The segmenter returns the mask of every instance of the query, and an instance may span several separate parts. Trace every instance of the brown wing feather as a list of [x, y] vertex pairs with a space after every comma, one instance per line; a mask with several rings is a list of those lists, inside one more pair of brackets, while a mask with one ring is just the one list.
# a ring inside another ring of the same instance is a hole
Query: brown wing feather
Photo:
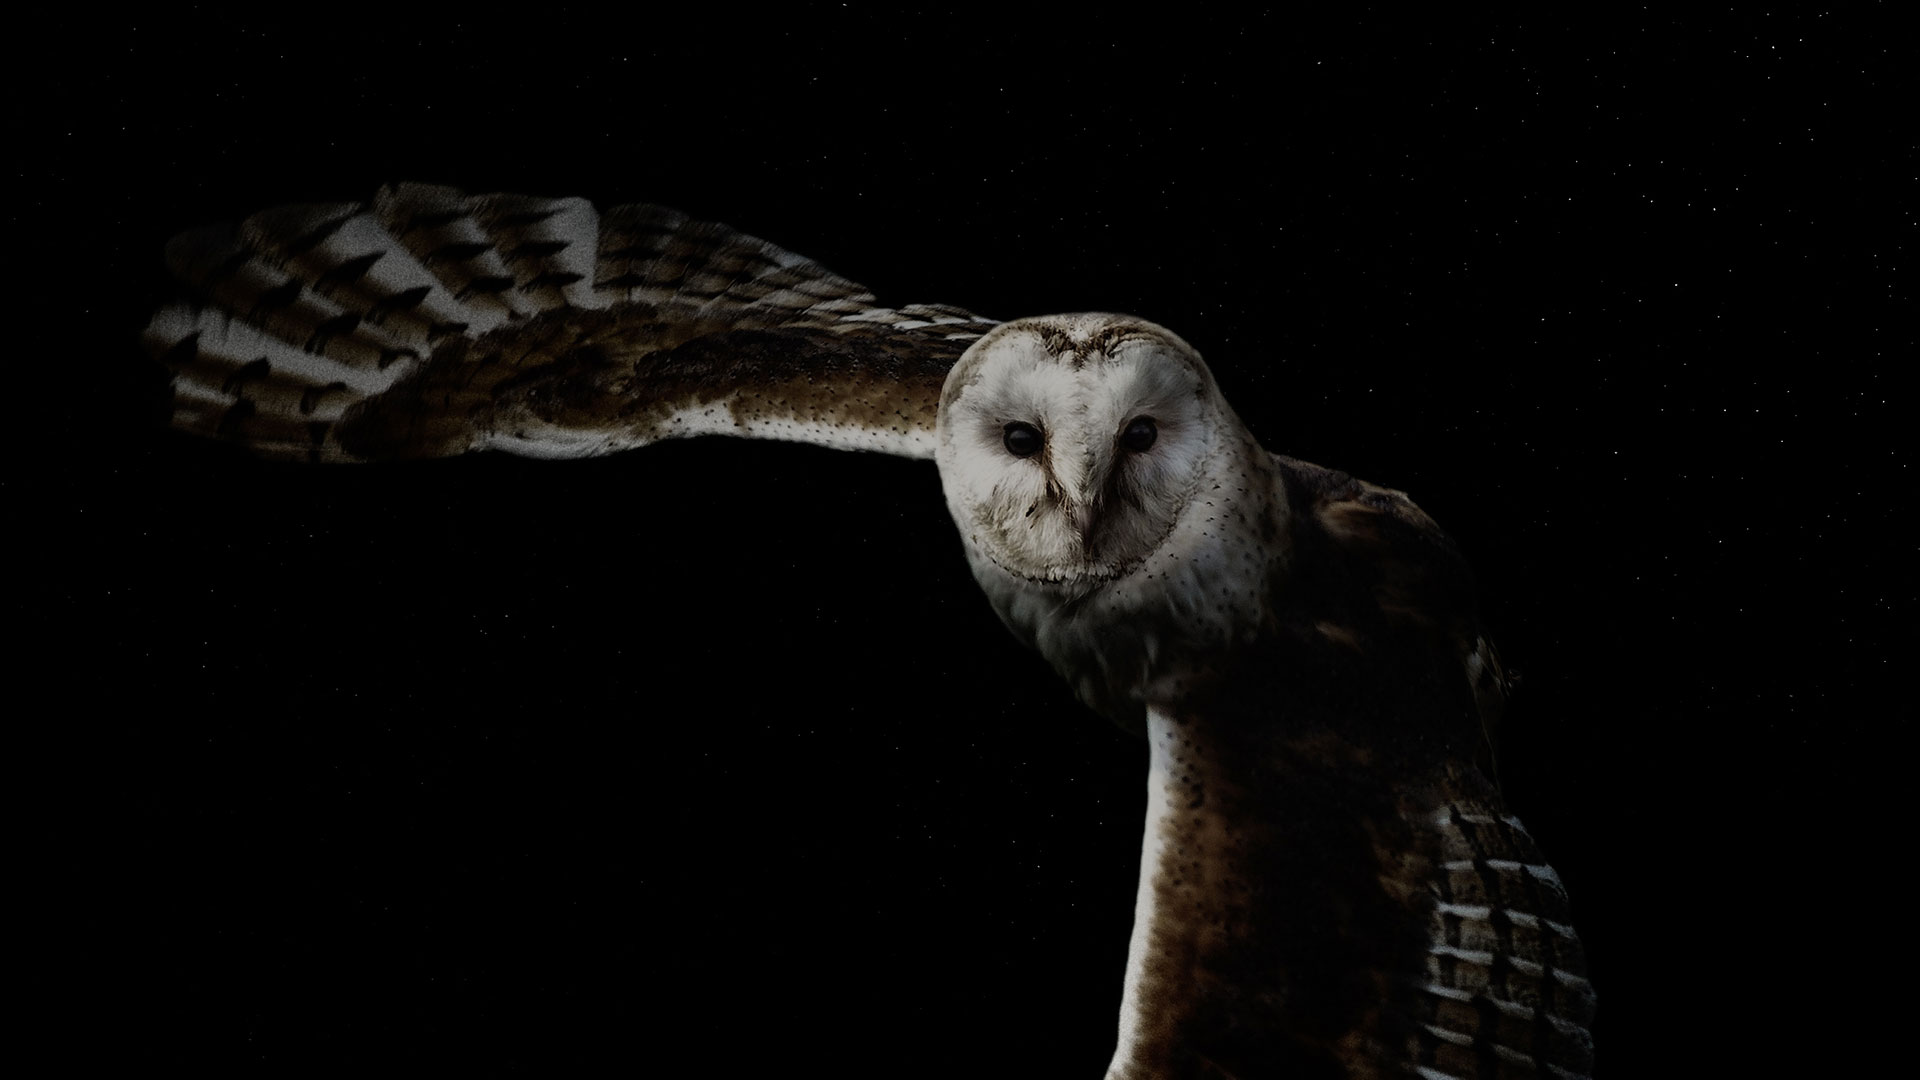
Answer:
[[544, 457], [590, 456], [688, 435], [728, 433], [930, 458], [939, 390], [948, 367], [994, 322], [948, 306], [882, 307], [867, 289], [767, 242], [660, 207], [641, 204], [599, 212], [584, 200], [467, 194], [444, 187], [402, 185], [383, 190], [372, 202], [279, 207], [232, 225], [187, 232], [168, 245], [168, 265], [199, 301], [159, 310], [144, 335], [150, 350], [174, 372], [176, 428], [239, 442], [264, 455], [340, 461], [439, 456], [490, 448]]
[[[1426, 920], [1427, 956], [1410, 1011], [1416, 1021], [1413, 1056], [1428, 1077], [1575, 1077], [1591, 1072], [1594, 997], [1564, 888], [1518, 819], [1506, 812], [1492, 778], [1496, 735], [1511, 684], [1496, 652], [1479, 625], [1471, 574], [1449, 537], [1404, 494], [1292, 459], [1279, 459], [1305, 523], [1303, 539], [1316, 547], [1314, 566], [1331, 570], [1348, 604], [1322, 607], [1312, 589], [1305, 590], [1307, 612], [1338, 611], [1354, 625], [1344, 637], [1396, 687], [1384, 695], [1414, 752], [1381, 756], [1400, 760], [1398, 813], [1411, 827], [1398, 844], [1381, 843], [1382, 864], [1404, 866], [1400, 886], [1432, 903]], [[1477, 720], [1477, 731], [1463, 730], [1462, 718]]]
[[[1275, 454], [1293, 503], [1313, 526], [1304, 540], [1320, 549], [1316, 568], [1338, 567], [1340, 573], [1318, 575], [1321, 596], [1303, 588], [1308, 597], [1294, 610], [1315, 612], [1321, 633], [1350, 639], [1368, 624], [1435, 642], [1456, 661], [1471, 690], [1480, 733], [1475, 759], [1489, 779], [1496, 776], [1498, 731], [1513, 684], [1493, 644], [1479, 624], [1473, 576], [1450, 537], [1403, 492], [1360, 481], [1345, 473]], [[1351, 610], [1356, 599], [1370, 602], [1364, 612]]]
[[1590, 1074], [1593, 1062], [1592, 1024], [1596, 998], [1587, 979], [1583, 947], [1573, 927], [1565, 889], [1518, 819], [1504, 812], [1490, 792], [1456, 799], [1431, 812], [1430, 823], [1439, 839], [1439, 850], [1430, 883], [1435, 902], [1429, 926], [1428, 981], [1420, 988], [1418, 1061], [1439, 1075], [1463, 1077], [1572, 1077]]

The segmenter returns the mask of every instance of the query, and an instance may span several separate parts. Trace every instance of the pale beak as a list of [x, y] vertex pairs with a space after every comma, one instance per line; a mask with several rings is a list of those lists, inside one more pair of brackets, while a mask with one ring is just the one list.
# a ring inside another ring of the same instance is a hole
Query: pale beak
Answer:
[[1097, 509], [1092, 501], [1075, 504], [1070, 511], [1070, 519], [1075, 530], [1080, 539], [1083, 552], [1090, 560], [1093, 553], [1094, 533], [1097, 522]]

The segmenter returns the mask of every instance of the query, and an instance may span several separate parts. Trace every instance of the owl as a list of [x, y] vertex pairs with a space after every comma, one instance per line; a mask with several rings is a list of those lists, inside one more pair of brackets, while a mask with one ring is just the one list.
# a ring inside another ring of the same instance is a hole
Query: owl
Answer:
[[1149, 742], [1148, 809], [1110, 1079], [1280, 1076], [1573, 1077], [1591, 1071], [1594, 997], [1562, 884], [1491, 782], [1493, 744], [1509, 680], [1477, 621], [1470, 575], [1451, 541], [1403, 494], [1263, 449], [1223, 397], [1201, 356], [1174, 332], [1139, 318], [1090, 312], [999, 321], [940, 304], [885, 307], [865, 288], [769, 243], [650, 204], [599, 210], [584, 200], [479, 194], [413, 184], [385, 188], [369, 202], [284, 207], [174, 238], [167, 261], [194, 299], [156, 312], [144, 341], [172, 374], [173, 425], [272, 457], [347, 463], [495, 451], [546, 458], [588, 457], [701, 434], [784, 440], [933, 460], [972, 574], [1005, 626], [1058, 672], [1082, 703]]

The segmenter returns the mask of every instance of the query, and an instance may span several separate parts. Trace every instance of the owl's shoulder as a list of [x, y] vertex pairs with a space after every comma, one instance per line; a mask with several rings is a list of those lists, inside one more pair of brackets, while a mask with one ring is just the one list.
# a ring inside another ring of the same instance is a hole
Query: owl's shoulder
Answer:
[[1295, 592], [1317, 580], [1341, 590], [1348, 603], [1371, 607], [1388, 623], [1441, 626], [1472, 619], [1476, 605], [1472, 575], [1456, 544], [1425, 511], [1403, 492], [1360, 480], [1346, 473], [1275, 454], [1274, 461], [1289, 513], [1294, 569], [1287, 586]]
[[1404, 492], [1367, 482], [1345, 472], [1277, 454], [1272, 457], [1290, 508], [1310, 525], [1340, 542], [1398, 554], [1402, 558], [1464, 563], [1450, 536]]
[[1457, 700], [1474, 721], [1477, 749], [1473, 756], [1486, 774], [1494, 775], [1494, 747], [1512, 682], [1480, 618], [1476, 583], [1468, 562], [1450, 536], [1404, 492], [1366, 482], [1341, 471], [1275, 454], [1276, 480], [1284, 492], [1290, 524], [1288, 569], [1275, 591], [1275, 606], [1286, 640], [1306, 643], [1311, 654], [1327, 657], [1344, 669], [1357, 664], [1380, 679], [1441, 692], [1424, 699], [1436, 705]]

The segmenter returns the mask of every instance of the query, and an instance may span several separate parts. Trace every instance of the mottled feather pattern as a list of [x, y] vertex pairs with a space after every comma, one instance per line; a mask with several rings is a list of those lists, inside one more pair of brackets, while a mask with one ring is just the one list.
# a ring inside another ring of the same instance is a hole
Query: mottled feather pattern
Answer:
[[728, 433], [928, 457], [943, 372], [995, 321], [943, 306], [882, 307], [869, 290], [770, 243], [654, 205], [597, 210], [585, 200], [466, 194], [449, 188], [407, 183], [382, 190], [372, 202], [288, 206], [262, 211], [242, 222], [184, 233], [168, 246], [168, 266], [196, 299], [156, 312], [144, 340], [175, 375], [175, 427], [241, 443], [266, 456], [346, 461], [444, 455], [489, 448], [542, 457], [586, 457], [680, 436]]

